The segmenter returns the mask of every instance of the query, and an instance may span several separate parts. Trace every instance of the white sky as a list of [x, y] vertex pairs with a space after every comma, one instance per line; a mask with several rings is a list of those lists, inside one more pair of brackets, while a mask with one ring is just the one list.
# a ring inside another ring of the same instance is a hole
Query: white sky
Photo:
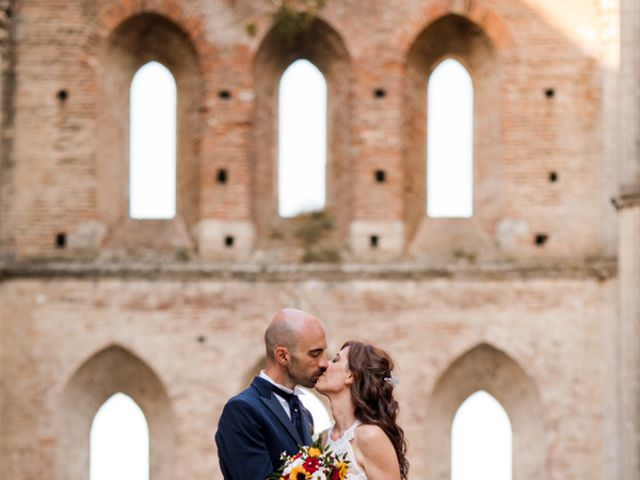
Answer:
[[149, 480], [149, 436], [147, 422], [141, 409], [131, 398], [124, 394], [118, 393], [108, 399], [98, 411], [93, 422], [90, 435], [90, 480]]
[[427, 207], [428, 215], [432, 217], [470, 217], [473, 213], [472, 190], [473, 126], [473, 90], [470, 76], [460, 63], [451, 59], [447, 59], [438, 65], [430, 76], [428, 89], [428, 131], [427, 154], [428, 158]]
[[290, 217], [302, 212], [324, 209], [325, 201], [326, 142], [326, 123], [327, 88], [325, 79], [319, 70], [307, 60], [298, 60], [288, 67], [281, 79], [279, 91], [279, 164], [278, 175], [279, 197], [279, 214], [284, 217]]
[[460, 407], [454, 418], [452, 426], [452, 480], [512, 480], [512, 431], [509, 419], [504, 409], [491, 395], [484, 391], [478, 391], [469, 397]]
[[175, 217], [176, 203], [176, 88], [175, 80], [167, 68], [157, 62], [150, 62], [139, 69], [132, 82], [130, 96], [131, 100], [130, 111], [130, 217], [137, 219], [169, 219]]

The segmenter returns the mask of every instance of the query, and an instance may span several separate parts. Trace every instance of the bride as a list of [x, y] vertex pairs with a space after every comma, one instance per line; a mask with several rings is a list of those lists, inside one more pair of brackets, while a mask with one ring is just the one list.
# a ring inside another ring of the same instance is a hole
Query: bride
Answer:
[[330, 400], [332, 414], [335, 422], [332, 428], [322, 434], [321, 441], [335, 453], [346, 454], [349, 465], [346, 480], [407, 480], [409, 466], [406, 456], [406, 446], [403, 430], [397, 425], [398, 404], [393, 395], [395, 378], [392, 374], [393, 362], [387, 353], [372, 345], [355, 341], [347, 341], [329, 364], [328, 369], [320, 376], [315, 389]]

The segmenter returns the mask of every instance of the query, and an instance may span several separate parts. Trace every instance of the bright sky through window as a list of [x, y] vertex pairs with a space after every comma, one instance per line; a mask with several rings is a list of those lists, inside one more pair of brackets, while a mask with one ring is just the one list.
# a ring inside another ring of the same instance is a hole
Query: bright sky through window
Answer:
[[483, 391], [478, 391], [465, 400], [454, 417], [452, 428], [452, 480], [512, 480], [512, 431], [510, 421], [503, 407], [490, 395]]
[[176, 207], [176, 86], [174, 78], [167, 68], [157, 62], [150, 62], [141, 67], [133, 78], [130, 93], [130, 162], [129, 209], [130, 217], [136, 219], [169, 219], [175, 217]]
[[438, 65], [429, 78], [428, 86], [427, 183], [427, 214], [431, 217], [470, 217], [473, 213], [473, 87], [470, 75], [460, 63], [452, 59], [447, 59]]
[[129, 397], [121, 393], [117, 393], [108, 399], [97, 412], [91, 428], [90, 439], [90, 480], [149, 480], [149, 434], [146, 419], [140, 407]]
[[303, 212], [324, 209], [325, 203], [326, 161], [327, 87], [323, 74], [308, 60], [298, 60], [290, 65], [281, 78], [279, 90], [279, 114], [278, 209], [281, 217], [291, 217]]

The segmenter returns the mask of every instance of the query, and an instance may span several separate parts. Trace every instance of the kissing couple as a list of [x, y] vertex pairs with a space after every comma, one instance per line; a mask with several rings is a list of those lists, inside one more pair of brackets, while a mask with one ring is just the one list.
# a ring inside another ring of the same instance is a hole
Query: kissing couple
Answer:
[[[294, 309], [283, 309], [277, 313], [265, 331], [266, 365], [249, 387], [226, 403], [215, 436], [221, 469], [225, 480], [263, 480], [282, 468], [281, 455], [294, 456], [304, 447], [313, 445], [313, 417], [301, 403], [297, 394], [297, 385], [312, 388], [329, 399], [334, 425], [319, 435], [320, 446], [347, 460], [338, 478], [342, 480], [406, 480], [409, 468], [403, 431], [397, 423], [398, 404], [393, 395], [395, 378], [392, 374], [394, 365], [390, 356], [379, 347], [356, 341], [347, 341], [330, 361], [326, 356], [327, 344], [325, 330], [321, 322], [305, 312]], [[326, 477], [293, 474], [285, 478], [330, 478]]]

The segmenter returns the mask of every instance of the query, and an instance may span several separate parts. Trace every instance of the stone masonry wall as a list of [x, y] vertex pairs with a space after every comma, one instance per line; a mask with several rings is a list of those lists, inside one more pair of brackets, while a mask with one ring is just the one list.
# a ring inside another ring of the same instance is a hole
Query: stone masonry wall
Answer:
[[[619, 416], [624, 406], [619, 388], [625, 374], [636, 371], [618, 355], [618, 344], [637, 352], [632, 336], [621, 342], [620, 331], [636, 332], [636, 323], [619, 324], [619, 278], [617, 268], [616, 212], [609, 204], [618, 169], [619, 0], [330, 0], [310, 31], [287, 41], [275, 39], [269, 0], [33, 0], [0, 3], [2, 146], [0, 169], [0, 480], [68, 480], [88, 477], [88, 426], [100, 403], [123, 389], [142, 406], [151, 428], [153, 480], [220, 479], [212, 435], [225, 400], [244, 387], [262, 357], [262, 332], [270, 316], [283, 305], [306, 309], [327, 323], [332, 351], [352, 336], [380, 344], [398, 360], [402, 382], [398, 390], [414, 479], [448, 480], [448, 439], [451, 416], [467, 394], [484, 387], [507, 408], [514, 431], [514, 479], [614, 479], [617, 471], [637, 480], [636, 456], [623, 465]], [[329, 152], [327, 213], [335, 227], [320, 246], [338, 254], [340, 261], [304, 264], [305, 249], [294, 237], [300, 223], [275, 216], [277, 82], [286, 65], [298, 57], [310, 58], [326, 75], [329, 87]], [[127, 217], [129, 77], [145, 62], [156, 59], [170, 68], [178, 84], [178, 215], [171, 221], [134, 221]], [[425, 98], [428, 73], [448, 54], [468, 65], [475, 86], [474, 215], [471, 219], [435, 219], [425, 216]], [[623, 288], [625, 305], [637, 305], [637, 294]], [[374, 171], [384, 170], [386, 182], [376, 183]], [[227, 171], [227, 183], [218, 182], [219, 170]], [[627, 438], [639, 438], [633, 426]]]
[[[284, 63], [303, 55], [316, 60], [330, 82], [328, 206], [339, 231], [334, 245], [345, 259], [374, 260], [410, 258], [443, 264], [460, 257], [489, 261], [562, 258], [578, 262], [604, 253], [606, 219], [615, 216], [603, 203], [601, 109], [603, 54], [598, 44], [602, 25], [595, 2], [418, 0], [397, 2], [332, 1], [321, 13], [320, 22], [308, 36], [293, 38], [292, 43], [273, 42], [267, 2], [78, 0], [61, 2], [44, 1], [23, 2], [14, 20], [16, 71], [14, 142], [10, 154], [16, 164], [6, 173], [13, 195], [4, 221], [4, 255], [11, 258], [141, 258], [148, 250], [154, 258], [297, 260], [300, 253], [286, 242], [288, 226], [281, 226], [273, 208], [275, 151], [273, 144], [277, 119], [274, 92]], [[178, 78], [180, 104], [178, 151], [178, 215], [174, 221], [140, 226], [127, 217], [127, 79], [137, 64], [154, 58], [166, 64]], [[475, 217], [467, 220], [430, 219], [424, 215], [424, 109], [410, 110], [424, 101], [427, 75], [437, 59], [450, 54], [463, 58], [476, 82]], [[464, 22], [470, 26], [437, 28], [440, 45], [423, 41], [440, 18], [442, 25]], [[375, 183], [375, 170], [387, 172], [386, 183]], [[227, 184], [216, 182], [219, 169], [228, 170]], [[465, 27], [484, 40], [463, 40]], [[256, 35], [248, 35], [246, 25], [256, 21]], [[411, 76], [416, 67], [421, 71], [416, 85]], [[376, 247], [369, 242], [371, 235], [380, 237]], [[164, 25], [154, 34], [147, 25]], [[227, 235], [235, 238], [232, 246], [225, 245]]]
[[[485, 344], [512, 358], [535, 389], [534, 398], [528, 398], [511, 383], [495, 383], [495, 365], [501, 363], [490, 355], [475, 367], [493, 372], [480, 385], [500, 399], [511, 399], [514, 410], [524, 405], [540, 404], [541, 412], [516, 421], [514, 411], [509, 412], [515, 430], [534, 440], [515, 460], [514, 468], [540, 453], [543, 462], [529, 479], [604, 479], [605, 418], [603, 408], [606, 387], [608, 346], [604, 330], [614, 313], [609, 305], [616, 283], [579, 274], [573, 277], [515, 279], [499, 275], [491, 279], [469, 275], [458, 278], [387, 279], [353, 275], [329, 282], [311, 273], [306, 280], [282, 277], [277, 281], [230, 279], [146, 276], [124, 280], [109, 276], [91, 281], [80, 279], [16, 279], [2, 285], [4, 333], [12, 339], [4, 354], [4, 373], [9, 389], [1, 435], [10, 445], [9, 455], [3, 459], [2, 478], [29, 479], [85, 478], [86, 471], [70, 469], [85, 452], [86, 444], [69, 446], [66, 439], [79, 423], [92, 421], [94, 410], [85, 418], [69, 417], [76, 393], [68, 391], [75, 372], [99, 352], [117, 345], [127, 351], [158, 375], [160, 391], [141, 373], [135, 390], [125, 390], [144, 406], [146, 392], [166, 397], [172, 416], [148, 414], [153, 443], [166, 443], [167, 436], [153, 437], [154, 425], [170, 423], [174, 436], [171, 479], [220, 479], [212, 436], [224, 401], [242, 388], [263, 354], [262, 334], [271, 314], [283, 305], [300, 307], [319, 316], [327, 325], [331, 352], [349, 337], [372, 341], [389, 350], [396, 359], [402, 381], [397, 391], [402, 410], [401, 422], [407, 433], [413, 478], [449, 478], [435, 473], [448, 459], [433, 458], [432, 443], [442, 443], [442, 438], [433, 438], [433, 411], [440, 408], [432, 398], [436, 384], [447, 378], [447, 369], [468, 351]], [[90, 371], [94, 381], [83, 388], [100, 389], [103, 376], [116, 377], [120, 370]], [[457, 387], [477, 386], [481, 373], [456, 379]]]

